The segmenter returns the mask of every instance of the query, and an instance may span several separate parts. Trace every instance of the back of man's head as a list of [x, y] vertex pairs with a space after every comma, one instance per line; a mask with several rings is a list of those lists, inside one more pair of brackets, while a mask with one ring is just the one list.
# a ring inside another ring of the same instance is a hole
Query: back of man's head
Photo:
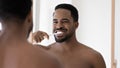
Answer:
[[24, 20], [29, 13], [31, 9], [32, 3], [32, 1], [30, 0], [0, 0], [0, 20], [4, 20], [12, 18], [18, 18], [19, 19]]

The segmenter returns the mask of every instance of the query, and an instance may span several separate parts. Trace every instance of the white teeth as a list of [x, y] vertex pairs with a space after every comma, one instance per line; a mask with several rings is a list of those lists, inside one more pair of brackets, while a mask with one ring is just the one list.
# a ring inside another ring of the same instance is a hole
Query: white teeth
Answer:
[[62, 32], [58, 32], [54, 33], [55, 35], [60, 34], [62, 34]]
[[57, 34], [61, 34], [63, 32], [57, 32]]

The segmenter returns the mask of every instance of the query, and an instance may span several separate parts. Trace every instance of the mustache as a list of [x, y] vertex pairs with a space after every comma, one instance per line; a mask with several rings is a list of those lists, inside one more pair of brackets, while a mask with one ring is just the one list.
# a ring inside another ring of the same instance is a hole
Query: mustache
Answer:
[[67, 29], [62, 27], [61, 28], [57, 28], [54, 30], [67, 30]]

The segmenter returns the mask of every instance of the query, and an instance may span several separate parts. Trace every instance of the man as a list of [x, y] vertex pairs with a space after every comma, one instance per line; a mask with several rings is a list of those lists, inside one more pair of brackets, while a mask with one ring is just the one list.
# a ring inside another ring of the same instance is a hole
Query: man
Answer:
[[[77, 41], [76, 36], [76, 32], [75, 32], [78, 27], [78, 13], [77, 9], [73, 6], [69, 4], [60, 4], [55, 7], [55, 12], [53, 14], [53, 31], [56, 42], [52, 44], [47, 47], [44, 47], [42, 46], [44, 49], [45, 50], [50, 53], [54, 56], [57, 57], [58, 60], [63, 64], [64, 68], [106, 68], [106, 66], [103, 58], [101, 54], [89, 47]], [[36, 34], [41, 32], [37, 32], [37, 33], [35, 33], [33, 37], [39, 36], [40, 35]], [[35, 40], [39, 41], [40, 40], [35, 38]]]
[[0, 21], [2, 25], [2, 29], [0, 35], [0, 68], [60, 68], [60, 65], [57, 60], [50, 55], [44, 51], [36, 47], [35, 47], [27, 41], [27, 36], [28, 38], [29, 33], [32, 29], [32, 13], [31, 8], [32, 4], [31, 0], [0, 0]]

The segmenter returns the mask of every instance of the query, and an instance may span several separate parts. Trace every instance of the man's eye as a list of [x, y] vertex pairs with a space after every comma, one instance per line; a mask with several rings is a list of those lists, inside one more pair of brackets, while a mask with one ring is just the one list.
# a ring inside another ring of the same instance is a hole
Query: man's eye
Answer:
[[64, 20], [63, 23], [68, 23], [70, 21]]
[[53, 23], [57, 23], [57, 21], [53, 21]]

